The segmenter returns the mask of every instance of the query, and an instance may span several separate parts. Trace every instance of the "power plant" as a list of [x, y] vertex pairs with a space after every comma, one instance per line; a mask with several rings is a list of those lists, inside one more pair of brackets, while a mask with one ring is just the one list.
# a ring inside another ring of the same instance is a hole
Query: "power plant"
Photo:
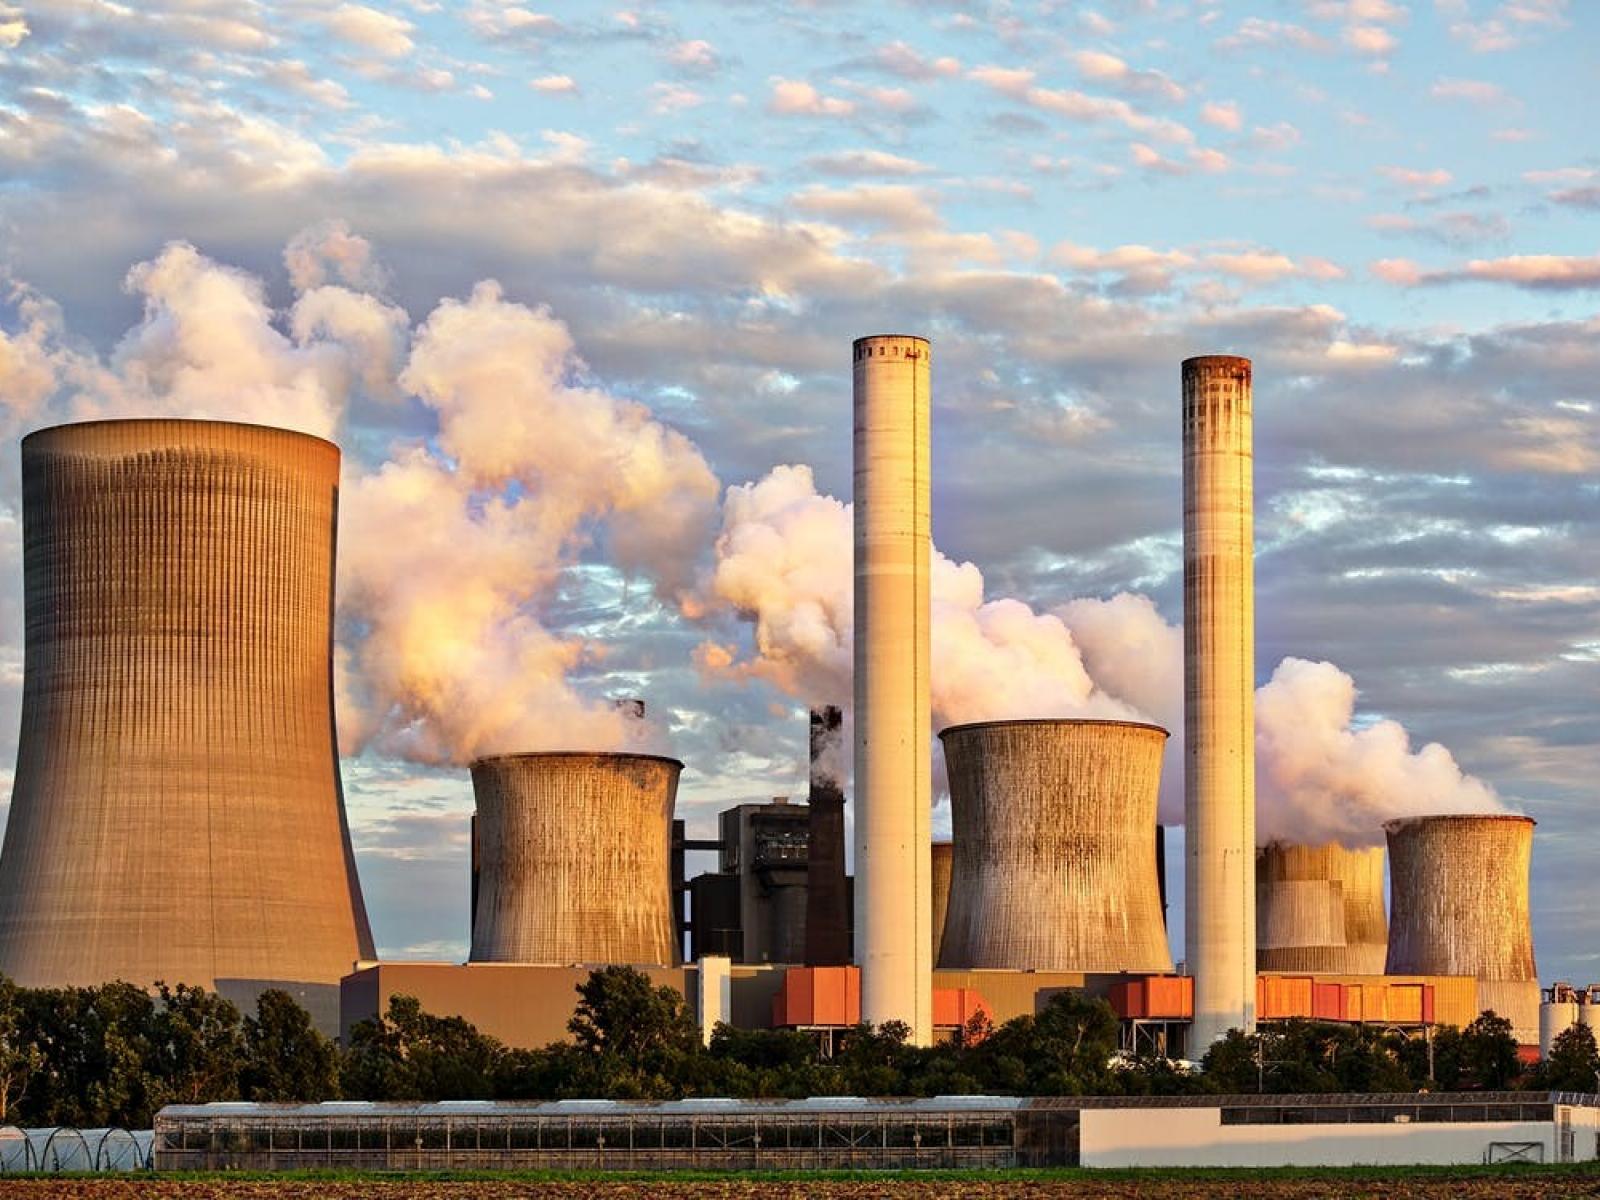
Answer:
[[853, 343], [854, 471], [854, 612], [856, 960], [861, 969], [861, 1019], [870, 1023], [905, 1021], [915, 1044], [928, 1045], [932, 1035], [930, 843], [931, 839], [930, 588], [931, 520], [930, 449], [930, 345], [922, 337], [886, 335], [858, 339]]
[[272, 428], [210, 421], [122, 420], [58, 426], [32, 433], [22, 443], [25, 598], [25, 667], [18, 760], [0, 867], [0, 971], [25, 986], [89, 985], [120, 979], [147, 986], [159, 980], [204, 985], [249, 1005], [263, 988], [281, 987], [300, 997], [322, 1024], [336, 1023], [339, 980], [374, 951], [346, 824], [335, 738], [331, 652], [340, 450], [322, 439]]
[[1254, 859], [1255, 837], [1252, 371], [1249, 359], [1229, 356], [1187, 358], [1182, 365], [1185, 697], [1186, 955], [1196, 994], [1190, 1044], [1192, 1057], [1231, 1028], [1253, 1030], [1256, 968]]
[[1094, 720], [1020, 720], [959, 725], [941, 731], [951, 787], [953, 850], [949, 899], [939, 967], [1098, 972], [1168, 972], [1173, 967], [1161, 914], [1160, 894], [1151, 847], [1166, 731], [1154, 725]]
[[1528, 897], [1534, 820], [1520, 815], [1445, 815], [1393, 820], [1385, 823], [1391, 868], [1392, 909], [1386, 972], [1475, 976], [1481, 1005], [1510, 1020], [1519, 1043], [1534, 1043], [1538, 1040], [1540, 993], [1535, 962]]
[[670, 827], [682, 762], [667, 757], [633, 754], [547, 752], [500, 755], [478, 759], [471, 768], [478, 822], [479, 880], [470, 956], [473, 962], [674, 964], [679, 956], [668, 875]]
[[1256, 852], [1257, 967], [1259, 971], [1353, 975], [1383, 975], [1388, 949], [1388, 927], [1384, 906], [1384, 847], [1351, 848], [1335, 843], [1313, 846], [1272, 842]]

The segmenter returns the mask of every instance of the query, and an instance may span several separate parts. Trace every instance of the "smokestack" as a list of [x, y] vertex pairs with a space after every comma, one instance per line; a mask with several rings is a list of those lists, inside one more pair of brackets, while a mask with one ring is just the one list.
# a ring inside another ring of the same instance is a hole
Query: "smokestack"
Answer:
[[1171, 968], [1149, 838], [1154, 824], [1166, 731], [1156, 726], [1119, 721], [1036, 720], [990, 722], [957, 726], [942, 731], [950, 782], [954, 846], [949, 904], [939, 966], [946, 968], [1110, 972], [1169, 972]]
[[809, 735], [808, 849], [805, 928], [806, 934], [805, 962], [816, 967], [848, 965], [850, 954], [844, 842], [844, 795], [837, 775], [842, 759], [842, 711], [832, 705], [810, 710]]
[[933, 842], [931, 849], [932, 933], [932, 962], [937, 966], [940, 960], [945, 923], [947, 916], [953, 865], [953, 844], [949, 841]]
[[1251, 1031], [1255, 1024], [1254, 737], [1252, 374], [1248, 358], [1208, 355], [1183, 362], [1186, 883], [1186, 958], [1195, 982], [1195, 1005], [1189, 1045], [1195, 1058], [1231, 1027]]
[[501, 755], [478, 759], [470, 768], [478, 814], [480, 884], [470, 957], [472, 961], [554, 964], [591, 963], [674, 965], [679, 947], [669, 887], [670, 825], [682, 762], [671, 758], [632, 754], [554, 752]]
[[1257, 964], [1260, 971], [1333, 974], [1384, 974], [1389, 933], [1383, 901], [1384, 851], [1382, 847], [1350, 849], [1338, 843], [1310, 846], [1272, 842], [1256, 854]]
[[930, 843], [931, 839], [930, 652], [930, 345], [924, 337], [887, 335], [858, 339], [853, 346], [854, 440], [854, 612], [856, 960], [862, 971], [861, 1016], [866, 1023], [906, 1022], [916, 1045], [932, 1042]]
[[1514, 1035], [1523, 1045], [1537, 1042], [1540, 997], [1529, 912], [1529, 880], [1534, 820], [1515, 815], [1450, 815], [1393, 820], [1385, 823], [1390, 858], [1392, 914], [1387, 961], [1389, 974], [1467, 975], [1478, 978], [1479, 1009], [1491, 1009], [1512, 1022]]
[[127, 420], [66, 425], [35, 432], [22, 442], [26, 633], [24, 689], [16, 777], [0, 868], [0, 971], [27, 987], [179, 981], [216, 989], [247, 1005], [265, 987], [283, 987], [308, 1000], [320, 1024], [337, 1023], [338, 983], [356, 960], [375, 956], [346, 826], [335, 742], [331, 644], [340, 451], [322, 439], [262, 426], [187, 420]]

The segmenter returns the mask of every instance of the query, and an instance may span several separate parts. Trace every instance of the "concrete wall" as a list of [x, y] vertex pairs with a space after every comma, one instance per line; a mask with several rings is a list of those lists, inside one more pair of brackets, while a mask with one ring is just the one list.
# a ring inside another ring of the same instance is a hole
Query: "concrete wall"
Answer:
[[[1142, 1109], [1086, 1109], [1081, 1113], [1081, 1164], [1086, 1167], [1238, 1167], [1457, 1164], [1482, 1163], [1491, 1142], [1540, 1142], [1545, 1162], [1558, 1161], [1557, 1128], [1554, 1122], [1415, 1123], [1373, 1124], [1222, 1125], [1220, 1108], [1163, 1108], [1155, 1111]], [[1579, 1158], [1593, 1150], [1594, 1135], [1589, 1132], [1577, 1149]]]
[[0, 971], [26, 986], [90, 985], [117, 979], [213, 986], [249, 1006], [262, 986], [282, 986], [309, 1004], [325, 1026], [336, 1015], [338, 979], [374, 951], [347, 832], [335, 744], [331, 648], [340, 451], [322, 439], [262, 426], [179, 420], [133, 420], [67, 425], [30, 434], [22, 445], [26, 656], [17, 770], [0, 869]]

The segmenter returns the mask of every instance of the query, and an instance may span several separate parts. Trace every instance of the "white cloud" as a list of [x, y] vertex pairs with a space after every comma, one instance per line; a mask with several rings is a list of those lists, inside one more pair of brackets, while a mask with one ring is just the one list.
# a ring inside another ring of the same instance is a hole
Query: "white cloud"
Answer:
[[547, 94], [557, 94], [576, 95], [579, 90], [577, 83], [569, 75], [557, 74], [540, 77], [530, 81], [528, 86], [535, 91]]
[[814, 115], [834, 117], [847, 116], [853, 113], [856, 107], [853, 102], [839, 97], [825, 96], [808, 82], [774, 77], [770, 80], [771, 92], [766, 110], [776, 115]]
[[322, 23], [328, 32], [336, 38], [386, 58], [404, 57], [416, 47], [411, 35], [415, 28], [412, 23], [398, 16], [359, 4], [342, 3], [322, 18]]
[[1215, 127], [1234, 132], [1238, 131], [1242, 126], [1243, 118], [1239, 107], [1236, 102], [1229, 101], [1225, 102], [1207, 102], [1202, 107], [1200, 115], [1202, 120]]

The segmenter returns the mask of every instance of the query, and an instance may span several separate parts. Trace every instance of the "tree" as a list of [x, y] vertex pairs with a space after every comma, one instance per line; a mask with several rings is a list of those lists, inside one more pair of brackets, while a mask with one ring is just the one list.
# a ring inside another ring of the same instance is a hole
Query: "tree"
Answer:
[[20, 991], [10, 979], [0, 976], [0, 1124], [13, 1120], [12, 1110], [25, 1095], [28, 1088], [44, 1064], [44, 1055], [31, 1035]]
[[969, 1052], [986, 1090], [1032, 1095], [1090, 1094], [1111, 1087], [1110, 1062], [1117, 1048], [1119, 1028], [1117, 1015], [1103, 999], [1091, 999], [1076, 992], [1057, 992], [1039, 1013], [1015, 1018], [996, 1029]]
[[681, 993], [670, 987], [653, 985], [647, 975], [631, 967], [615, 965], [597, 969], [578, 987], [579, 1003], [567, 1027], [580, 1048], [592, 1054], [609, 1054], [633, 1069], [642, 1069], [665, 1054], [691, 1053], [699, 1048], [699, 1033]]
[[1587, 1024], [1578, 1023], [1571, 1026], [1554, 1039], [1550, 1053], [1540, 1066], [1535, 1077], [1539, 1088], [1555, 1091], [1593, 1092], [1600, 1088], [1600, 1054], [1593, 1031]]
[[1510, 1021], [1487, 1009], [1461, 1033], [1460, 1047], [1462, 1084], [1469, 1087], [1493, 1090], [1508, 1088], [1521, 1072], [1517, 1046]]
[[383, 1016], [359, 1023], [352, 1029], [351, 1042], [342, 1065], [339, 1082], [344, 1095], [352, 1099], [401, 1100], [489, 1099], [493, 1095], [498, 1062], [505, 1052], [502, 1044], [460, 1017], [439, 1017], [426, 1012], [415, 997], [395, 995]]
[[180, 984], [173, 988], [161, 981], [157, 985], [159, 1004], [154, 1024], [156, 1067], [164, 1101], [193, 1104], [237, 1098], [244, 1059], [244, 1037], [239, 1010], [228, 999], [199, 987]]
[[290, 1101], [315, 1102], [337, 1096], [339, 1080], [337, 1052], [333, 1044], [313, 1026], [309, 1013], [285, 991], [269, 988], [258, 996], [256, 1014], [245, 1018], [243, 1031], [244, 1057], [240, 1088], [245, 1098], [260, 1101]]

